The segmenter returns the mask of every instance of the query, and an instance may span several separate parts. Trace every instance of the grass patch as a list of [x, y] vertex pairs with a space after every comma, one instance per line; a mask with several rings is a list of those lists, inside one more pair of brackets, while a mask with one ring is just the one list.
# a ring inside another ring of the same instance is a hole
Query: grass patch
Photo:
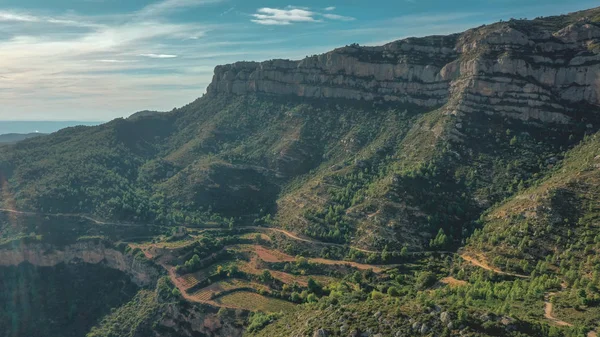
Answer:
[[294, 304], [282, 300], [266, 297], [255, 293], [244, 291], [240, 291], [218, 298], [216, 302], [224, 305], [241, 307], [246, 310], [268, 312], [288, 312], [293, 310], [295, 306]]

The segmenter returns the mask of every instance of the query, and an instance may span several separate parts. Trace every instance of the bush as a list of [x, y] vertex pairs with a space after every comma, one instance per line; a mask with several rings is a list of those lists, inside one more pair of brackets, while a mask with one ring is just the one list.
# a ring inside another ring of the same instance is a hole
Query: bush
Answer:
[[416, 283], [417, 288], [422, 290], [431, 287], [437, 280], [434, 274], [428, 271], [424, 271], [419, 274], [417, 278]]
[[370, 299], [376, 300], [384, 298], [384, 294], [378, 291], [374, 290], [373, 290], [370, 296], [372, 298]]
[[249, 324], [247, 330], [249, 332], [255, 332], [259, 331], [269, 324], [276, 320], [281, 316], [278, 314], [264, 314], [259, 312], [252, 315], [249, 320]]
[[398, 297], [400, 294], [397, 288], [392, 286], [393, 287], [388, 288], [387, 293], [390, 296], [394, 297]]

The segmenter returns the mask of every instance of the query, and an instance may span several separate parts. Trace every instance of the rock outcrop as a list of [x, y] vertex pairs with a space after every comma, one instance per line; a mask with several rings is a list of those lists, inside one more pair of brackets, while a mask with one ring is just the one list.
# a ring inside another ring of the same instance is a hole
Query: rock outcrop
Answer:
[[6, 248], [0, 249], [0, 266], [16, 266], [22, 263], [29, 263], [36, 266], [45, 267], [52, 267], [62, 263], [68, 264], [73, 263], [103, 264], [107, 267], [119, 270], [129, 275], [134, 283], [140, 286], [149, 286], [154, 284], [159, 276], [159, 269], [153, 267], [146, 261], [138, 259], [131, 255], [122, 253], [122, 252], [111, 247], [107, 247], [104, 243], [93, 241], [82, 241], [74, 244], [59, 248], [49, 244], [37, 243], [23, 244], [16, 248]]
[[346, 46], [321, 55], [308, 57], [300, 61], [274, 60], [263, 62], [241, 62], [217, 67], [207, 93], [290, 95], [301, 97], [396, 102], [431, 108], [443, 106], [447, 113], [479, 113], [497, 114], [518, 119], [564, 124], [573, 122], [580, 108], [600, 110], [600, 24], [597, 20], [600, 8], [559, 17], [542, 18], [531, 21], [515, 20], [484, 26], [455, 35], [405, 39], [377, 47]]

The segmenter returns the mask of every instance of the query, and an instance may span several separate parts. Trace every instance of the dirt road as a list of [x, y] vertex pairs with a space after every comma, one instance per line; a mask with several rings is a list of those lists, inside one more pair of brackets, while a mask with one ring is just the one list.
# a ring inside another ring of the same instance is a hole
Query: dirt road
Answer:
[[[551, 298], [556, 295], [556, 293], [551, 292], [544, 294], [544, 317], [553, 323], [559, 326], [571, 327], [574, 325], [568, 322], [563, 321], [553, 316], [553, 305], [551, 302]], [[529, 278], [529, 276], [518, 274], [512, 273], [508, 273], [500, 270], [487, 264], [483, 259], [480, 260], [472, 256], [464, 254], [459, 255], [466, 261], [477, 267], [485, 269], [493, 272], [499, 274], [517, 277], [522, 278]], [[590, 331], [587, 336], [590, 337], [598, 337], [594, 331]], [[561, 285], [564, 291], [567, 285], [566, 284]]]
[[78, 218], [90, 221], [98, 225], [116, 226], [123, 227], [144, 227], [148, 226], [159, 227], [161, 226], [143, 224], [127, 223], [118, 223], [108, 222], [101, 220], [95, 219], [88, 215], [83, 214], [71, 213], [46, 213], [23, 211], [19, 211], [14, 209], [10, 209], [0, 208], [0, 212], [4, 212], [16, 214], [49, 217], [65, 217]]
[[554, 323], [560, 326], [564, 326], [571, 327], [573, 326], [573, 324], [563, 321], [553, 316], [553, 305], [551, 302], [551, 298], [556, 294], [554, 293], [546, 293], [545, 296], [544, 300], [545, 305], [544, 312], [544, 317]]
[[491, 266], [488, 264], [482, 259], [478, 259], [472, 256], [465, 254], [460, 254], [459, 256], [466, 261], [473, 265], [483, 269], [491, 271], [498, 274], [516, 277], [523, 278], [530, 278], [530, 276], [513, 273], [505, 272], [501, 270]]

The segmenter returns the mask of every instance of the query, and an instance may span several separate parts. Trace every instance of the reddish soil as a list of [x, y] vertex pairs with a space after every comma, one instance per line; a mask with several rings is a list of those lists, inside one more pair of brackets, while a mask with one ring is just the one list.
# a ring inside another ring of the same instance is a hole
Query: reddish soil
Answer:
[[281, 252], [270, 250], [262, 246], [254, 245], [252, 247], [254, 251], [263, 261], [272, 263], [277, 262], [291, 262], [295, 261], [295, 258], [291, 256]]
[[517, 274], [513, 273], [505, 272], [488, 264], [483, 256], [474, 257], [470, 255], [464, 254], [459, 255], [466, 261], [477, 267], [485, 269], [493, 272], [499, 274], [511, 276], [522, 278], [529, 278], [529, 276], [525, 275]]
[[450, 287], [457, 287], [464, 286], [468, 284], [466, 281], [456, 279], [456, 278], [450, 276], [448, 277], [442, 278], [440, 281], [441, 283], [446, 285]]

